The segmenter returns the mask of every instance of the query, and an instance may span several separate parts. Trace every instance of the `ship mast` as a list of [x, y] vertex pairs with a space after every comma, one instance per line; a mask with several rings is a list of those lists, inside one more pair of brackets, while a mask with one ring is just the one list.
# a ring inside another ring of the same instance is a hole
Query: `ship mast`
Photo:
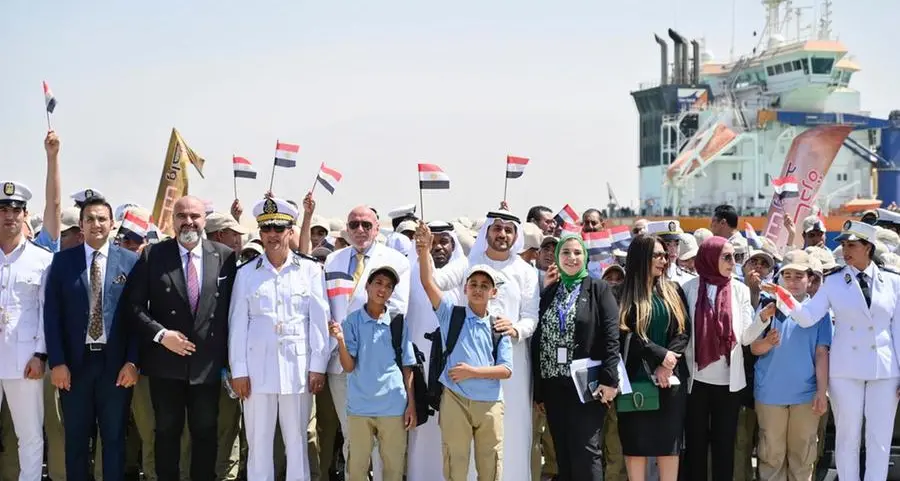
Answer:
[[833, 0], [824, 0], [823, 5], [824, 9], [820, 18], [819, 29], [819, 40], [830, 40], [831, 36], [831, 28], [832, 22], [831, 17]]

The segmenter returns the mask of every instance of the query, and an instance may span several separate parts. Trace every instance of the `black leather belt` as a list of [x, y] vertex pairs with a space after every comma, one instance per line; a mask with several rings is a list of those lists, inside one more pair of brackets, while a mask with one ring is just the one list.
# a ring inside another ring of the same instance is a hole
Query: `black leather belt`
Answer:
[[105, 344], [103, 343], [88, 343], [87, 342], [86, 347], [89, 352], [101, 352], [105, 349]]

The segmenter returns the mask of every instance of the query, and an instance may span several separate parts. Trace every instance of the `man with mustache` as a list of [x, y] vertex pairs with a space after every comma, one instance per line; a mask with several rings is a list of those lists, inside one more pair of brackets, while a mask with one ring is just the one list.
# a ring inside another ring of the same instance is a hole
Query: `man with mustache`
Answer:
[[195, 481], [214, 481], [217, 452], [217, 426], [219, 391], [227, 356], [229, 306], [236, 268], [236, 253], [223, 244], [201, 238], [206, 219], [204, 202], [195, 197], [186, 196], [176, 201], [173, 210], [175, 238], [145, 247], [128, 280], [125, 296], [129, 305], [132, 328], [141, 341], [140, 359], [144, 374], [148, 376], [155, 420], [155, 456], [158, 481], [179, 481], [180, 438], [185, 424], [185, 413], [191, 436], [191, 479]]

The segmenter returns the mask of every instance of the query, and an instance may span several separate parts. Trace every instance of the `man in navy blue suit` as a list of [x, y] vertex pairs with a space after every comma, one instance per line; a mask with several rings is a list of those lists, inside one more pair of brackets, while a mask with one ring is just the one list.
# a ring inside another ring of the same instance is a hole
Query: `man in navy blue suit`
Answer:
[[60, 399], [65, 420], [65, 463], [68, 481], [87, 481], [90, 477], [89, 441], [98, 424], [102, 443], [103, 476], [105, 481], [122, 481], [124, 474], [124, 441], [132, 387], [138, 380], [137, 360], [138, 350], [137, 339], [128, 333], [126, 316], [119, 316], [119, 300], [123, 293], [127, 277], [138, 258], [137, 254], [111, 244], [108, 240], [113, 218], [111, 206], [102, 198], [90, 198], [81, 206], [80, 223], [85, 243], [55, 254], [46, 281], [44, 316], [44, 325], [52, 383], [60, 390]]

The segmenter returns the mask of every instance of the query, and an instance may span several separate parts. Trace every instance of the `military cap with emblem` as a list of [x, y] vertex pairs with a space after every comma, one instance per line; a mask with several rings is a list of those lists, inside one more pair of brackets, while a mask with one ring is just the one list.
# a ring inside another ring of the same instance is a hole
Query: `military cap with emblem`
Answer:
[[404, 205], [389, 212], [388, 215], [392, 222], [392, 228], [396, 231], [402, 222], [409, 220], [415, 221], [419, 219], [415, 215], [417, 207], [415, 204]]
[[267, 226], [271, 225], [278, 226], [288, 226], [293, 225], [298, 214], [298, 210], [285, 200], [274, 198], [266, 198], [255, 205], [253, 209], [253, 214], [256, 219], [259, 226]]
[[73, 193], [70, 197], [74, 200], [76, 207], [82, 208], [82, 206], [88, 199], [97, 197], [100, 198], [106, 198], [99, 190], [89, 188]]
[[857, 221], [847, 220], [843, 225], [840, 235], [835, 238], [838, 242], [846, 240], [849, 241], [864, 241], [874, 245], [876, 237], [876, 230], [873, 225]]
[[30, 189], [23, 184], [13, 181], [1, 181], [0, 185], [2, 185], [2, 195], [0, 195], [0, 206], [7, 206], [15, 208], [26, 208], [28, 202], [32, 196]]
[[886, 227], [894, 227], [892, 228], [900, 227], [900, 213], [885, 209], [880, 208], [876, 210], [877, 216], [876, 225]]
[[679, 221], [675, 220], [666, 220], [662, 221], [648, 222], [646, 229], [646, 234], [653, 234], [661, 237], [667, 241], [671, 241], [680, 240], [680, 236], [683, 232], [680, 227]]

